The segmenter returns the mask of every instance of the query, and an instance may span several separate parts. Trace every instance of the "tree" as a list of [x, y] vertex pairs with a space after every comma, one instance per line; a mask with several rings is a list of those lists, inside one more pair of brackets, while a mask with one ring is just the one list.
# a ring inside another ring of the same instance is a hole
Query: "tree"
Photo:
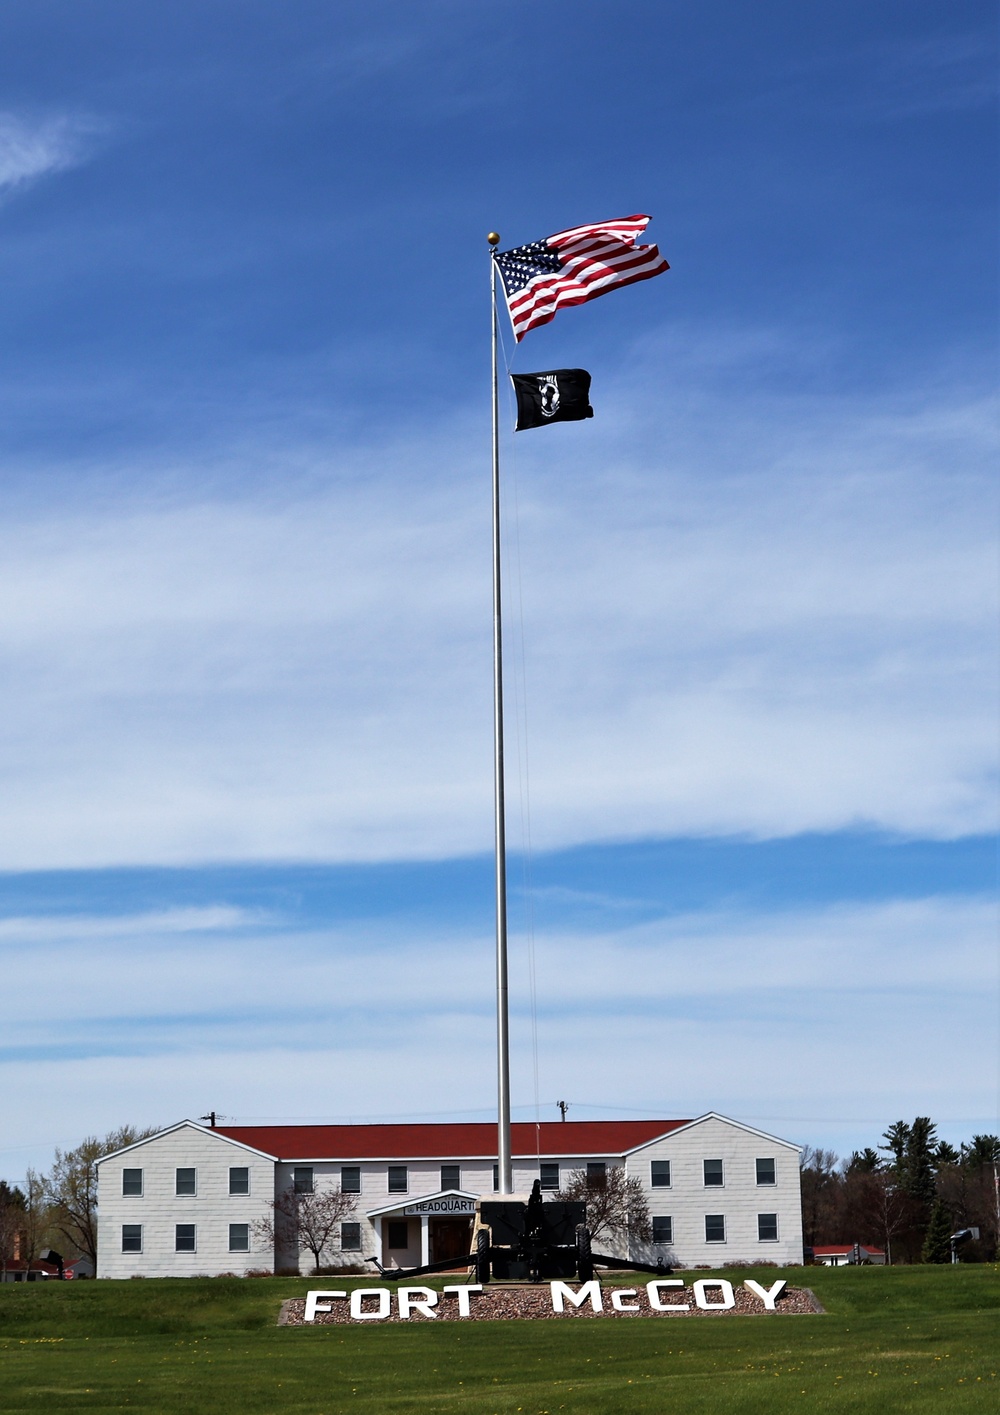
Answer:
[[44, 1176], [29, 1168], [25, 1176], [24, 1197], [24, 1206], [21, 1212], [18, 1230], [19, 1241], [18, 1245], [19, 1257], [27, 1273], [43, 1248], [51, 1226], [51, 1209], [47, 1197]]
[[949, 1262], [951, 1254], [950, 1239], [953, 1230], [952, 1225], [953, 1221], [946, 1205], [940, 1199], [934, 1202], [921, 1253], [921, 1262], [941, 1264]]
[[306, 1248], [313, 1254], [315, 1273], [319, 1273], [323, 1251], [329, 1246], [339, 1223], [357, 1213], [356, 1195], [343, 1193], [339, 1188], [303, 1193], [290, 1188], [269, 1203], [271, 1214], [253, 1224], [254, 1233], [265, 1242], [294, 1244], [297, 1249]]
[[889, 1127], [882, 1137], [887, 1143], [878, 1147], [883, 1151], [892, 1155], [892, 1168], [900, 1175], [904, 1167], [906, 1150], [910, 1137], [910, 1127], [906, 1122], [899, 1120]]
[[959, 1163], [961, 1156], [959, 1151], [947, 1141], [939, 1141], [933, 1153], [935, 1168], [939, 1170], [943, 1165], [953, 1165]]
[[0, 1181], [0, 1272], [6, 1274], [9, 1263], [14, 1259], [16, 1249], [19, 1247], [18, 1239], [21, 1232], [26, 1201], [24, 1193], [16, 1186], [12, 1188], [4, 1181]]
[[586, 1206], [586, 1221], [593, 1241], [602, 1235], [608, 1240], [620, 1239], [642, 1243], [651, 1241], [652, 1229], [648, 1206], [641, 1182], [636, 1176], [628, 1177], [623, 1166], [613, 1166], [601, 1174], [589, 1174], [585, 1171], [572, 1171], [558, 1196], [562, 1201], [583, 1201]]
[[1000, 1163], [1000, 1137], [986, 1134], [974, 1135], [971, 1143], [962, 1145], [961, 1163], [974, 1167], [996, 1164]]
[[935, 1195], [935, 1161], [936, 1127], [929, 1117], [917, 1116], [910, 1127], [904, 1154], [903, 1185], [909, 1195], [919, 1203], [929, 1208], [933, 1203]]
[[842, 1195], [842, 1186], [837, 1171], [838, 1158], [834, 1152], [805, 1146], [800, 1157], [803, 1228], [804, 1243], [808, 1247], [814, 1247], [818, 1244], [838, 1241], [842, 1236], [839, 1232]]
[[901, 1186], [893, 1170], [887, 1169], [857, 1175], [858, 1191], [856, 1198], [856, 1210], [862, 1231], [859, 1237], [861, 1241], [875, 1240], [885, 1251], [887, 1264], [892, 1263], [892, 1240], [913, 1226], [914, 1202]]
[[862, 1173], [872, 1173], [878, 1171], [882, 1166], [882, 1161], [876, 1150], [871, 1147], [867, 1147], [861, 1151], [854, 1151], [851, 1156], [845, 1168], [845, 1174]]
[[97, 1265], [97, 1161], [105, 1156], [158, 1133], [156, 1128], [140, 1128], [124, 1125], [100, 1138], [95, 1136], [87, 1137], [74, 1149], [66, 1152], [56, 1149], [54, 1166], [44, 1182], [51, 1207], [53, 1226], [73, 1250], [88, 1258]]

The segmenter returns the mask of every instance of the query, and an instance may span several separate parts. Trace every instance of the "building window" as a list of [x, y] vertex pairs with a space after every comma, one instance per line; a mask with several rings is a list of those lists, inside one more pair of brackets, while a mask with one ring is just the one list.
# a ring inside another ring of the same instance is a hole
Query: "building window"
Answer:
[[192, 1224], [176, 1224], [175, 1229], [175, 1252], [196, 1252], [196, 1226]]
[[460, 1172], [460, 1166], [449, 1164], [441, 1166], [440, 1175], [440, 1186], [442, 1190], [455, 1189], [460, 1189], [461, 1185]]
[[361, 1224], [357, 1222], [346, 1222], [341, 1225], [341, 1239], [340, 1246], [342, 1251], [360, 1251], [362, 1246], [361, 1241]]
[[293, 1171], [293, 1191], [298, 1194], [310, 1194], [314, 1192], [313, 1169], [310, 1165], [306, 1167], [295, 1167]]
[[387, 1226], [387, 1247], [392, 1250], [405, 1250], [409, 1247], [408, 1232], [408, 1223], [404, 1221], [388, 1221]]
[[703, 1161], [704, 1179], [704, 1186], [709, 1187], [719, 1187], [724, 1185], [723, 1161], [719, 1159], [707, 1159]]
[[122, 1171], [122, 1196], [143, 1196], [143, 1170], [139, 1168], [127, 1168]]
[[725, 1222], [725, 1215], [705, 1215], [705, 1242], [710, 1243], [722, 1243], [726, 1241]]
[[196, 1184], [196, 1168], [177, 1168], [175, 1172], [175, 1195], [180, 1196], [195, 1196], [197, 1191]]
[[651, 1221], [653, 1242], [657, 1244], [671, 1244], [673, 1240], [671, 1216], [653, 1216]]
[[761, 1186], [770, 1186], [776, 1184], [776, 1166], [774, 1158], [757, 1158], [755, 1162], [756, 1168], [756, 1185]]
[[360, 1166], [343, 1166], [341, 1172], [341, 1193], [361, 1194], [361, 1171]]
[[586, 1172], [587, 1180], [591, 1182], [603, 1182], [606, 1178], [606, 1162], [588, 1162], [586, 1166]]
[[229, 1224], [229, 1252], [250, 1252], [249, 1224]]
[[250, 1194], [250, 1172], [248, 1167], [230, 1167], [229, 1172], [229, 1195], [240, 1195], [245, 1196]]
[[493, 1192], [495, 1193], [499, 1191], [499, 1164], [493, 1164]]
[[142, 1253], [142, 1226], [138, 1224], [127, 1224], [122, 1226], [121, 1249], [123, 1253]]
[[388, 1165], [387, 1184], [389, 1193], [407, 1193], [408, 1184], [407, 1165]]
[[542, 1190], [558, 1190], [560, 1183], [559, 1163], [555, 1162], [540, 1162], [540, 1186]]
[[778, 1237], [777, 1213], [764, 1213], [757, 1216], [759, 1241], [776, 1241]]
[[651, 1165], [651, 1188], [671, 1187], [670, 1160], [652, 1160]]

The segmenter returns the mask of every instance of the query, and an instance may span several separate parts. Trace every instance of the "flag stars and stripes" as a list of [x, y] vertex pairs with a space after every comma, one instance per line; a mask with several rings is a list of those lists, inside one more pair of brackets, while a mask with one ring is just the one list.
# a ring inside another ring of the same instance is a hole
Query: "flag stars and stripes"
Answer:
[[559, 309], [587, 302], [606, 292], [662, 273], [670, 267], [655, 245], [637, 245], [637, 240], [649, 222], [649, 216], [639, 215], [568, 229], [542, 240], [493, 255], [502, 283], [516, 339], [520, 341], [528, 331], [552, 320]]

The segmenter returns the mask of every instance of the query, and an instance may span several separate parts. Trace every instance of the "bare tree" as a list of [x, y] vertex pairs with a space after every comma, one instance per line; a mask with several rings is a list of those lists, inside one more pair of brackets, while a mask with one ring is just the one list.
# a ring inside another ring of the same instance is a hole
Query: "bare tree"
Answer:
[[315, 1272], [319, 1272], [323, 1252], [329, 1247], [339, 1224], [357, 1213], [356, 1195], [343, 1193], [339, 1188], [303, 1193], [288, 1188], [268, 1205], [272, 1213], [252, 1226], [257, 1237], [270, 1244], [286, 1242], [308, 1250], [313, 1254]]
[[611, 1240], [619, 1238], [636, 1242], [650, 1242], [652, 1231], [648, 1206], [640, 1180], [636, 1176], [628, 1177], [623, 1166], [613, 1166], [601, 1174], [573, 1171], [557, 1197], [565, 1201], [583, 1201], [586, 1205], [586, 1218], [592, 1241], [602, 1236]]
[[10, 1188], [5, 1181], [0, 1181], [0, 1271], [5, 1275], [19, 1245], [18, 1241], [24, 1222], [25, 1196], [19, 1187]]
[[842, 1183], [837, 1170], [838, 1158], [834, 1152], [805, 1146], [800, 1157], [803, 1234], [805, 1245], [809, 1248], [825, 1242], [837, 1242], [840, 1236], [836, 1231], [839, 1227]]
[[912, 1230], [918, 1204], [900, 1185], [894, 1172], [889, 1169], [858, 1175], [860, 1210], [868, 1233], [880, 1243], [885, 1250], [887, 1265], [892, 1263], [892, 1238]]
[[24, 1191], [24, 1207], [21, 1213], [18, 1228], [18, 1256], [24, 1265], [26, 1276], [44, 1246], [51, 1227], [51, 1209], [47, 1198], [44, 1177], [32, 1169], [28, 1169], [25, 1178]]
[[52, 1224], [68, 1245], [97, 1265], [97, 1160], [157, 1133], [156, 1127], [141, 1129], [126, 1124], [100, 1138], [95, 1136], [87, 1137], [74, 1149], [66, 1152], [56, 1149], [54, 1166], [45, 1180], [46, 1193], [52, 1212]]

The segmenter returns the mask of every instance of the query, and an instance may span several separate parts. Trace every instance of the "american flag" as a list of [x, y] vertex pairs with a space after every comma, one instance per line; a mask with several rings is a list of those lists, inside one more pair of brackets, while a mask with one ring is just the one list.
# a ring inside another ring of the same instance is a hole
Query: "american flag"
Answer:
[[650, 219], [646, 214], [576, 227], [493, 256], [501, 277], [515, 336], [519, 342], [528, 331], [552, 320], [560, 309], [590, 301], [610, 290], [655, 276], [670, 268], [655, 245], [636, 245], [636, 240], [644, 231]]

